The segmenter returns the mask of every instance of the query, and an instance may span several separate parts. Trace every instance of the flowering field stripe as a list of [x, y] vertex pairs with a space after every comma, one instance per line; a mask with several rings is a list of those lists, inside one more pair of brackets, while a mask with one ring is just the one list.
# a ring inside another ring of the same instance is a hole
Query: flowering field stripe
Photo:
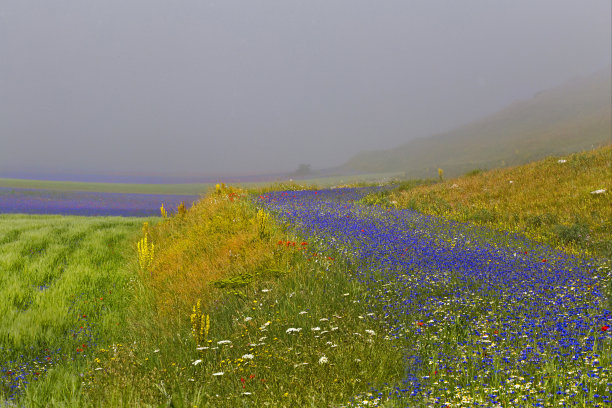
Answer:
[[368, 287], [370, 309], [382, 316], [388, 335], [404, 343], [408, 365], [405, 382], [390, 393], [432, 405], [534, 406], [586, 403], [598, 405], [610, 403], [611, 335], [611, 312], [605, 308], [602, 287], [610, 273], [600, 260], [572, 256], [528, 239], [521, 235], [491, 231], [485, 228], [426, 215], [413, 211], [361, 206], [355, 202], [373, 191], [366, 189], [337, 189], [333, 190], [274, 192], [259, 196], [257, 203], [311, 242], [349, 261], [353, 267], [352, 277]]
[[0, 213], [49, 214], [97, 216], [156, 216], [160, 214], [159, 208], [162, 203], [168, 208], [177, 208], [181, 201], [189, 205], [200, 197], [193, 195], [132, 194], [122, 193], [113, 193], [66, 191], [19, 189], [0, 187]]

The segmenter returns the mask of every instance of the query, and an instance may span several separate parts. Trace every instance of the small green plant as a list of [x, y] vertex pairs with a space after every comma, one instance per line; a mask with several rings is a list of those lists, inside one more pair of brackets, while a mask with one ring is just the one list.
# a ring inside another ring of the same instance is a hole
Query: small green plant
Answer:
[[477, 168], [465, 173], [465, 176], [470, 177], [475, 176], [482, 173], [484, 171], [482, 170], [483, 169]]
[[232, 289], [241, 288], [246, 286], [253, 281], [254, 277], [253, 274], [245, 273], [241, 273], [241, 274], [227, 278], [218, 280], [211, 282], [214, 287], [221, 289]]

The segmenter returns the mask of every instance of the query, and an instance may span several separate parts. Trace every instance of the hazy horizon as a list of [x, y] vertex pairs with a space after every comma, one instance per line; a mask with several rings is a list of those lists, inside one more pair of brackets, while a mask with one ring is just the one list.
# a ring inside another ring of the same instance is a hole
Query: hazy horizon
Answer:
[[155, 0], [92, 1], [60, 0], [52, 2], [6, 0], [0, 8], [0, 177], [18, 174], [129, 174], [208, 177], [290, 172], [303, 162], [317, 169], [336, 167], [363, 150], [392, 148], [414, 138], [437, 134], [491, 114], [518, 100], [611, 66], [611, 3], [607, 0], [594, 0], [587, 3], [568, 1], [399, 1], [263, 1], [256, 4], [231, 0], [166, 2]]

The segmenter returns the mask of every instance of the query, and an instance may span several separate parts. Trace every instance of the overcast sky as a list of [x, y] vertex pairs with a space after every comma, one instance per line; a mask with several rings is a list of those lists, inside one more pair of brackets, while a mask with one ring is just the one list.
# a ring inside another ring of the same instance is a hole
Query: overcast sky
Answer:
[[0, 0], [0, 174], [17, 171], [151, 172], [171, 174], [254, 174], [296, 169], [300, 162], [321, 168], [338, 165], [362, 150], [394, 147], [412, 138], [434, 134], [492, 113], [519, 99], [609, 66], [611, 59], [611, 0], [450, 0], [446, 1], [414, 0], [259, 0], [176, 0]]

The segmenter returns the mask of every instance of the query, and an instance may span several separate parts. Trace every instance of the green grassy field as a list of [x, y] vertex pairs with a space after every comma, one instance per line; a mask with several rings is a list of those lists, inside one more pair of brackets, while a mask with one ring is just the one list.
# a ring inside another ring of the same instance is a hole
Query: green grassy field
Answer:
[[[35, 180], [7, 178], [0, 178], [0, 187], [9, 188], [69, 191], [103, 192], [118, 193], [189, 195], [202, 195], [214, 187], [215, 183], [154, 184], [106, 183]], [[279, 180], [274, 188], [285, 187], [289, 189], [315, 187], [326, 187], [338, 185], [354, 185], [360, 183], [377, 183], [384, 182], [401, 177], [402, 173], [394, 172], [378, 173], [341, 176], [316, 177], [300, 180]], [[276, 183], [268, 182], [244, 182], [232, 184], [247, 189], [267, 189]]]
[[133, 253], [133, 244], [144, 220], [137, 218], [124, 218], [0, 215], [0, 349], [0, 366], [3, 372], [0, 383], [0, 400], [22, 394], [24, 387], [29, 399], [51, 404], [57, 399], [78, 397], [80, 386], [80, 376], [88, 365], [92, 364], [95, 350], [111, 341], [122, 329], [127, 305], [131, 303], [129, 287], [133, 271], [129, 268]]
[[102, 192], [123, 193], [158, 194], [196, 195], [205, 193], [209, 188], [214, 186], [214, 184], [206, 183], [177, 184], [140, 184], [118, 183], [97, 183], [81, 182], [59, 181], [16, 179], [10, 178], [0, 178], [0, 187], [15, 188], [75, 191]]

